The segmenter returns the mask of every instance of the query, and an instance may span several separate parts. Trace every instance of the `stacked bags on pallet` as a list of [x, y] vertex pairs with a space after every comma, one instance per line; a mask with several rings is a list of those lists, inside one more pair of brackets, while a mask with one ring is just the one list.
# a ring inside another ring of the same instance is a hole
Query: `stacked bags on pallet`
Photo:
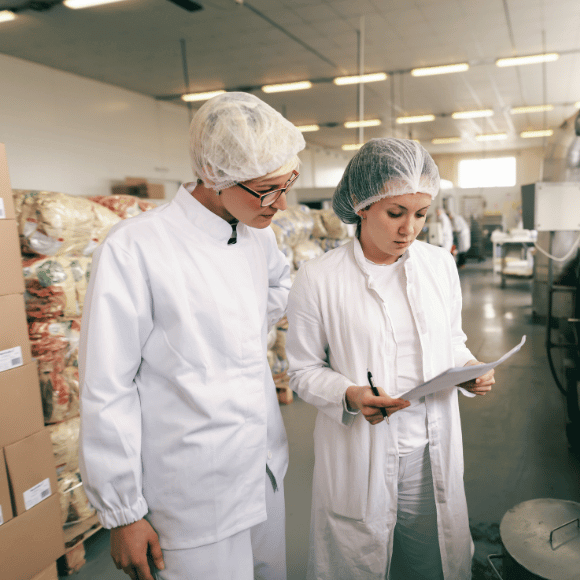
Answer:
[[91, 269], [92, 253], [104, 239], [111, 227], [123, 219], [150, 209], [154, 204], [128, 196], [104, 196], [86, 198], [54, 192], [13, 190], [20, 239], [25, 287], [25, 299], [32, 353], [38, 363], [45, 424], [49, 426], [57, 470], [63, 525], [69, 526], [89, 517], [95, 513], [85, 495], [78, 470], [79, 404], [78, 347], [83, 304]]
[[[279, 212], [274, 216], [271, 226], [275, 233], [278, 246], [287, 258], [292, 270], [291, 279], [303, 263], [345, 243], [351, 239], [347, 227], [334, 213], [331, 209], [312, 209], [305, 205], [298, 205]], [[270, 330], [268, 337], [268, 360], [277, 390], [279, 403], [287, 404], [292, 401], [292, 393], [288, 385], [288, 378], [286, 373], [288, 365], [285, 349], [287, 326], [287, 321], [284, 317], [275, 327]]]

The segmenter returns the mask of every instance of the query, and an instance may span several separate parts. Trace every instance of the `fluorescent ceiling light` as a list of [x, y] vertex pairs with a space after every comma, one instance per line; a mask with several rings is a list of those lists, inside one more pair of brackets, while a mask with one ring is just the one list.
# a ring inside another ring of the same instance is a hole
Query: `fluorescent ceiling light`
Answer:
[[523, 138], [547, 137], [549, 137], [553, 135], [553, 131], [552, 129], [549, 129], [545, 130], [525, 131], [519, 134]]
[[503, 140], [507, 139], [507, 134], [505, 133], [497, 133], [493, 134], [486, 134], [476, 135], [475, 138], [478, 141], [490, 141]]
[[453, 112], [451, 116], [454, 119], [466, 119], [486, 117], [492, 116], [494, 114], [493, 110], [489, 109], [485, 109], [483, 110], [463, 111]]
[[64, 0], [63, 4], [69, 8], [74, 9], [79, 9], [96, 6], [98, 5], [107, 4], [115, 2], [124, 1], [122, 0]]
[[446, 138], [435, 138], [430, 142], [433, 144], [449, 144], [456, 143], [461, 141], [461, 137], [450, 137]]
[[516, 66], [520, 65], [540, 63], [547, 62], [551, 62], [556, 60], [560, 57], [558, 53], [547, 53], [543, 54], [539, 54], [519, 57], [506, 58], [498, 59], [495, 64], [499, 67]]
[[388, 75], [383, 72], [379, 73], [374, 73], [361, 75], [338, 77], [333, 80], [333, 83], [337, 85], [345, 85], [362, 83], [382, 81], [387, 79]]
[[224, 90], [218, 90], [214, 91], [197, 93], [190, 93], [182, 95], [181, 99], [187, 102], [200, 101], [207, 100], [215, 96], [223, 94], [227, 91]]
[[426, 76], [459, 72], [463, 72], [469, 69], [469, 63], [460, 63], [458, 64], [446, 65], [411, 69], [411, 76]]
[[353, 128], [366, 127], [377, 126], [381, 125], [381, 121], [378, 119], [373, 119], [369, 120], [345, 122], [344, 125], [345, 128]]
[[537, 112], [552, 111], [555, 105], [547, 104], [545, 105], [527, 106], [511, 108], [510, 113], [512, 114], [516, 114], [533, 113]]
[[363, 143], [359, 144], [345, 144], [341, 146], [342, 150], [347, 151], [351, 151], [360, 149], [363, 145]]
[[263, 92], [270, 93], [291, 91], [302, 90], [308, 89], [312, 87], [312, 83], [309, 81], [299, 81], [297, 82], [285, 83], [279, 84], [265, 85], [261, 88]]
[[16, 18], [16, 14], [15, 13], [10, 11], [11, 10], [1, 10], [0, 13], [0, 23], [10, 21], [15, 19]]
[[320, 130], [320, 126], [316, 124], [311, 124], [313, 125], [308, 125], [296, 126], [296, 128], [300, 130], [302, 132], [311, 132]]
[[426, 122], [435, 120], [435, 115], [431, 114], [427, 114], [427, 115], [400, 117], [396, 118], [396, 124], [413, 123]]

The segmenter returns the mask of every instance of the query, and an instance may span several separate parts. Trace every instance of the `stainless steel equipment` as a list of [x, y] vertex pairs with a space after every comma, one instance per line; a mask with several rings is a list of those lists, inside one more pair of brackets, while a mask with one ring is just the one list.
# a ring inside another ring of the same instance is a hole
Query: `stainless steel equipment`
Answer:
[[[488, 555], [488, 560], [498, 580], [578, 580], [580, 576], [580, 504], [575, 502], [548, 498], [529, 500], [518, 504], [504, 515], [500, 524], [500, 534], [504, 553]], [[493, 559], [501, 559], [502, 563], [501, 575], [494, 564]]]

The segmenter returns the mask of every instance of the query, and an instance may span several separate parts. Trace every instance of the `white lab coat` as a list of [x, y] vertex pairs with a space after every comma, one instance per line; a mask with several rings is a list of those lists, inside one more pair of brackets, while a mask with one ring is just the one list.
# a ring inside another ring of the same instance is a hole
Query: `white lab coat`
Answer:
[[460, 215], [454, 215], [452, 221], [453, 230], [457, 235], [457, 249], [459, 253], [466, 253], [470, 249], [471, 243], [471, 233], [470, 228], [465, 219]]
[[290, 283], [288, 263], [276, 244], [272, 229], [259, 230], [238, 224], [236, 244], [226, 244], [233, 230], [228, 223], [202, 206], [183, 185], [172, 202], [116, 225], [95, 253], [92, 273], [84, 307], [79, 358], [81, 379], [81, 473], [87, 494], [106, 528], [127, 524], [146, 516], [158, 533], [163, 549], [191, 548], [218, 541], [266, 520], [265, 491], [266, 462], [279, 482], [285, 475], [288, 459], [287, 440], [268, 363], [266, 346], [268, 328], [284, 315]]
[[[343, 407], [345, 391], [349, 385], [367, 385], [367, 369], [373, 373], [376, 384], [393, 397], [396, 366], [394, 338], [385, 306], [389, 296], [381, 296], [365, 261], [359, 241], [355, 240], [303, 265], [296, 276], [289, 298], [286, 348], [290, 366], [291, 387], [305, 400], [318, 408], [314, 434], [315, 456], [310, 552], [307, 578], [311, 580], [384, 579], [390, 563], [397, 512], [397, 475], [398, 471], [397, 422], [402, 414], [396, 414], [373, 427], [362, 416], [349, 414]], [[409, 300], [420, 338], [424, 379], [428, 380], [452, 366], [462, 365], [474, 358], [465, 345], [466, 338], [461, 328], [461, 294], [457, 270], [452, 256], [438, 247], [416, 241], [410, 247], [405, 267]], [[463, 482], [463, 455], [457, 389], [451, 388], [426, 397], [429, 446], [439, 527], [438, 533], [445, 580], [462, 580], [470, 578], [472, 547]]]

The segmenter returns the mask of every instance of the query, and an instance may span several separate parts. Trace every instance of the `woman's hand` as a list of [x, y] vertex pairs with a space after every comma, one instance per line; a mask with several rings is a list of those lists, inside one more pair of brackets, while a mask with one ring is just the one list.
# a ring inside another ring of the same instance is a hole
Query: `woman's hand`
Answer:
[[[492, 385], [495, 384], [494, 369], [491, 369], [489, 372], [473, 380], [462, 383], [459, 386], [474, 394], [483, 396], [492, 390]], [[463, 365], [466, 366], [480, 365], [485, 363], [476, 360], [472, 360]]]
[[398, 410], [408, 407], [411, 403], [402, 399], [394, 399], [388, 396], [381, 387], [377, 388], [381, 396], [375, 396], [369, 386], [349, 386], [346, 392], [346, 400], [348, 408], [353, 411], [359, 410], [367, 421], [372, 425], [382, 422], [384, 418], [380, 410], [381, 407], [385, 409], [388, 417]]

